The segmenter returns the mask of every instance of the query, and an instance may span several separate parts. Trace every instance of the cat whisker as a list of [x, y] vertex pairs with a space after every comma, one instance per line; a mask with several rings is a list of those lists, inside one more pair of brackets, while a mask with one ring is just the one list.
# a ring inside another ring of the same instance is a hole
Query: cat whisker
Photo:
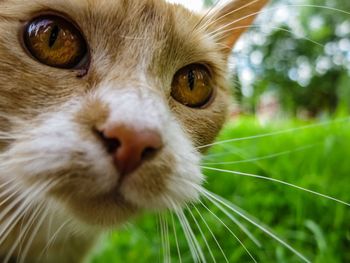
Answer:
[[161, 241], [162, 246], [163, 260], [165, 263], [169, 262], [168, 261], [167, 245], [166, 242], [167, 242], [166, 238], [165, 229], [165, 224], [163, 215], [159, 214], [158, 217], [160, 229]]
[[311, 261], [298, 251], [282, 239], [279, 237], [266, 227], [261, 224], [258, 223], [257, 220], [253, 219], [249, 216], [248, 216], [230, 202], [215, 194], [205, 189], [202, 190], [204, 196], [215, 205], [215, 202], [219, 203], [228, 208], [228, 209], [244, 219], [259, 229], [272, 238], [292, 252], [306, 263], [311, 263]]
[[232, 174], [259, 179], [261, 179], [265, 180], [284, 185], [300, 190], [304, 191], [323, 198], [328, 199], [347, 206], [350, 207], [350, 203], [341, 200], [312, 190], [290, 183], [277, 179], [269, 177], [258, 175], [240, 172], [236, 171], [220, 169], [211, 167], [201, 166], [203, 169], [215, 171], [223, 173], [227, 173]]
[[43, 257], [50, 247], [54, 244], [56, 239], [59, 234], [64, 228], [66, 226], [73, 220], [69, 219], [67, 220], [61, 224], [61, 226], [59, 227], [48, 241], [45, 247], [39, 257], [39, 258]]
[[173, 231], [175, 240], [176, 246], [179, 262], [180, 263], [182, 263], [182, 257], [179, 244], [177, 233], [175, 226], [175, 223], [173, 213], [171, 213], [171, 218]]
[[53, 222], [55, 214], [56, 213], [52, 213], [49, 215], [48, 222], [48, 226], [47, 230], [46, 243], [48, 244], [51, 238], [51, 234]]
[[279, 6], [278, 8], [274, 8], [266, 9], [261, 11], [250, 13], [249, 15], [243, 16], [235, 20], [230, 22], [231, 23], [224, 24], [223, 26], [219, 27], [213, 31], [210, 32], [210, 35], [215, 35], [217, 33], [222, 32], [231, 26], [238, 23], [239, 22], [245, 19], [259, 15], [270, 11], [275, 11], [279, 9]]
[[[0, 198], [6, 198], [0, 202], [0, 207], [3, 207], [5, 205], [12, 199], [20, 192], [20, 188], [15, 186], [11, 186], [11, 187], [7, 189], [3, 192], [1, 193]], [[1, 221], [1, 216], [0, 219]]]
[[60, 249], [60, 254], [63, 254], [65, 249], [65, 248], [69, 242], [67, 242], [70, 237], [74, 237], [74, 234], [75, 236], [77, 231], [73, 229], [68, 228], [68, 231], [66, 231], [62, 239], [62, 244], [63, 244]]
[[[263, 29], [265, 25], [260, 25], [254, 24], [256, 25], [243, 26], [239, 26], [227, 29], [223, 31], [218, 32], [214, 34], [210, 34], [211, 37], [215, 38], [220, 39], [220, 36], [225, 34], [225, 33], [241, 29], [249, 29], [254, 28]], [[282, 27], [280, 27], [271, 26], [268, 28], [277, 30], [282, 31], [289, 33], [295, 37], [303, 39], [312, 43], [323, 48], [324, 48], [324, 45], [312, 39], [305, 36], [301, 36], [292, 31]]]
[[[226, 210], [226, 212], [224, 212], [229, 218], [229, 219], [237, 225], [241, 230], [243, 232], [259, 247], [263, 247], [262, 246], [259, 240], [258, 241], [251, 232], [235, 217]], [[184, 181], [190, 185], [197, 190], [200, 194], [204, 194], [203, 190], [201, 190], [205, 188], [199, 187], [191, 182], [190, 181], [182, 180], [183, 181]]]
[[[7, 156], [1, 161], [0, 166], [1, 167], [3, 168], [10, 167], [13, 165], [17, 165], [23, 163], [30, 162], [36, 159], [39, 156], [33, 157], [16, 157], [15, 159], [10, 157], [11, 156]], [[4, 157], [2, 156], [0, 156], [0, 157]]]
[[177, 217], [179, 221], [184, 234], [188, 245], [192, 256], [193, 261], [195, 262], [199, 262], [198, 259], [198, 255], [196, 250], [193, 245], [192, 240], [188, 232], [187, 228], [186, 228], [182, 218], [177, 210], [174, 210], [174, 212]]
[[221, 246], [212, 230], [204, 218], [201, 214], [199, 210], [196, 206], [193, 206], [203, 222], [211, 235], [212, 236], [214, 241], [218, 247], [226, 262], [226, 263], [230, 263], [229, 262], [225, 253]]
[[12, 210], [17, 206], [16, 211], [12, 213], [10, 217], [5, 220], [0, 229], [0, 245], [6, 240], [7, 236], [11, 233], [18, 223], [23, 217], [25, 213], [32, 209], [36, 198], [40, 195], [45, 191], [46, 191], [51, 184], [51, 182], [47, 182], [46, 184], [37, 184], [30, 187], [22, 192], [15, 200], [11, 202], [11, 204], [5, 207], [2, 211], [0, 215], [0, 220], [3, 220], [9, 213]]
[[206, 246], [212, 259], [214, 263], [216, 263], [216, 260], [214, 255], [213, 254], [211, 247], [210, 247], [208, 242], [206, 238], [200, 225], [192, 212], [188, 206], [186, 205], [187, 210], [192, 218], [199, 231]]
[[[259, 15], [264, 13], [273, 12], [280, 9], [282, 7], [274, 7], [272, 8], [264, 9], [264, 10], [256, 12], [254, 12], [248, 15], [244, 16], [229, 23], [222, 26], [211, 32], [213, 34], [217, 33], [218, 32], [222, 32], [222, 30], [226, 29], [230, 26], [235, 24], [245, 19]], [[283, 7], [310, 7], [324, 9], [330, 10], [334, 11], [339, 12], [350, 15], [350, 12], [349, 12], [335, 8], [325, 6], [309, 5], [284, 5]]]
[[168, 258], [168, 262], [170, 263], [171, 261], [171, 247], [170, 243], [169, 228], [168, 218], [166, 216], [165, 219], [165, 226], [167, 241], [166, 245], [167, 243]]
[[[34, 209], [26, 223], [26, 225], [22, 229], [22, 224], [19, 233], [20, 234], [16, 237], [16, 241], [13, 244], [6, 257], [4, 261], [6, 263], [10, 260], [17, 247], [19, 246], [18, 255], [22, 254], [21, 253], [23, 243], [33, 224], [40, 214], [40, 213], [43, 209], [43, 204], [41, 204]], [[22, 218], [22, 223], [27, 218], [24, 214]]]
[[227, 162], [215, 162], [217, 163], [211, 162], [213, 163], [207, 162], [203, 164], [207, 166], [210, 165], [223, 165], [234, 164], [251, 163], [260, 161], [264, 160], [273, 159], [279, 157], [288, 155], [299, 152], [307, 150], [315, 147], [321, 144], [319, 143], [317, 144], [313, 144], [297, 148], [292, 150], [286, 151], [284, 151], [268, 155], [244, 160]]
[[29, 190], [28, 191], [24, 191], [16, 200], [11, 203], [11, 205], [6, 207], [2, 212], [0, 216], [1, 221], [4, 217], [8, 215], [9, 212], [17, 206], [19, 205], [19, 206], [13, 214], [7, 219], [2, 224], [0, 231], [0, 244], [1, 244], [5, 241], [7, 237], [15, 227], [21, 219], [24, 214], [32, 208], [31, 206], [32, 200], [28, 199], [26, 199], [27, 195], [32, 194], [33, 196], [33, 191], [35, 191], [34, 186], [33, 188], [29, 188]]
[[[237, 156], [241, 158], [249, 158], [242, 154], [242, 150], [240, 148], [236, 147], [233, 145], [225, 146], [227, 145], [220, 145], [220, 151], [213, 153], [208, 154], [202, 157], [202, 161], [205, 162], [212, 159], [216, 160], [217, 158], [229, 156]], [[224, 151], [221, 151], [221, 147], [222, 149]]]
[[[157, 213], [156, 221], [157, 229], [157, 233], [160, 239], [160, 243], [161, 245], [159, 247], [159, 261], [161, 261], [161, 256], [163, 255], [164, 258], [164, 248], [163, 244], [164, 244], [163, 240], [163, 236], [161, 230], [161, 224], [160, 213]], [[126, 226], [123, 227], [128, 230], [129, 224]]]
[[259, 139], [268, 137], [272, 137], [278, 135], [286, 134], [287, 133], [291, 133], [304, 130], [321, 127], [326, 126], [333, 124], [348, 122], [350, 121], [350, 117], [345, 117], [347, 118], [342, 118], [335, 120], [322, 122], [308, 125], [279, 131], [275, 132], [268, 133], [255, 135], [246, 137], [236, 138], [220, 141], [205, 145], [197, 147], [197, 149], [201, 149], [213, 146], [220, 145], [232, 142], [244, 141], [249, 140]]
[[345, 14], [350, 15], [350, 12], [348, 11], [347, 11], [340, 9], [332, 7], [319, 5], [305, 4], [300, 5], [296, 4], [297, 5], [286, 5], [286, 7], [306, 7], [315, 8], [324, 9], [337, 12]]
[[[43, 159], [47, 159], [48, 157], [53, 158], [57, 157], [57, 153], [54, 153], [46, 152], [44, 153], [32, 153], [22, 154], [22, 156], [15, 156], [15, 157], [8, 154], [0, 155], [0, 165], [1, 173], [6, 174], [6, 173], [11, 174], [11, 170], [7, 170], [14, 166], [21, 167], [28, 165], [31, 165], [32, 162]], [[6, 185], [10, 183], [15, 180], [11, 179], [9, 179], [5, 178], [7, 182], [3, 183]], [[0, 190], [2, 188], [1, 184], [0, 186]]]
[[[205, 13], [201, 18], [195, 25], [193, 29], [193, 31], [201, 31], [204, 27], [205, 29], [204, 25], [208, 24], [215, 16], [220, 10], [217, 8], [221, 2], [223, 0], [217, 0]], [[201, 25], [204, 20], [206, 20], [206, 21], [201, 27], [200, 24]], [[200, 26], [200, 28], [200, 29], [197, 28]], [[209, 19], [206, 18], [210, 17], [209, 18]]]
[[[5, 206], [5, 210], [3, 206], [2, 210], [0, 214], [0, 220], [3, 220], [6, 215], [13, 209], [22, 201], [29, 195], [33, 195], [33, 189], [35, 189], [35, 186], [33, 186], [27, 189], [18, 196], [15, 200], [11, 201], [10, 205]], [[20, 192], [19, 186], [18, 189], [13, 188], [8, 190], [12, 190], [7, 192], [12, 193], [10, 192], [14, 190], [17, 192], [15, 193], [10, 194], [10, 198], [7, 199], [10, 199], [5, 201], [7, 201], [16, 196], [16, 193]], [[3, 205], [7, 202], [4, 202], [0, 205]], [[2, 236], [1, 234], [0, 237]], [[0, 243], [1, 245], [1, 241]]]
[[25, 263], [25, 259], [34, 240], [48, 215], [48, 210], [47, 210], [42, 213], [40, 220], [37, 221], [35, 227], [31, 233], [31, 236], [27, 242], [27, 243], [24, 249], [22, 254], [20, 256], [20, 262], [18, 263]]
[[[227, 13], [215, 19], [214, 20], [210, 19], [199, 29], [202, 30], [206, 30], [210, 29], [211, 26], [216, 24], [217, 23], [221, 20], [228, 16], [238, 12], [239, 11], [248, 7], [252, 5], [257, 2], [262, 1], [260, 0], [252, 0], [246, 4]], [[211, 17], [215, 17], [213, 14]]]
[[190, 247], [191, 252], [194, 262], [201, 262], [206, 263], [206, 260], [203, 252], [200, 246], [186, 217], [183, 211], [181, 210], [174, 211], [177, 215], [180, 221], [180, 223], [184, 231], [185, 235], [186, 238]]
[[37, 214], [39, 214], [40, 206], [41, 205], [33, 205], [33, 209], [32, 207], [31, 212], [30, 214], [28, 209], [20, 216], [21, 220], [20, 219], [21, 223], [18, 233], [19, 233], [19, 236], [17, 236], [18, 243], [16, 244], [17, 240], [13, 246], [13, 251], [9, 253], [11, 255], [19, 244], [18, 255], [21, 252], [23, 243], [25, 239], [27, 231], [29, 230], [31, 226], [33, 221], [37, 218]]
[[244, 244], [232, 230], [214, 213], [201, 201], [199, 201], [204, 208], [212, 215], [213, 215], [215, 219], [223, 225], [229, 232], [239, 243], [247, 253], [252, 260], [256, 263], [257, 263], [256, 259], [254, 257], [248, 249]]
[[235, 216], [230, 213], [223, 207], [219, 205], [216, 206], [230, 219], [230, 220], [240, 228], [242, 232], [244, 232], [253, 243], [260, 248], [262, 247], [262, 245], [260, 241], [242, 224]]
[[[0, 185], [0, 189], [1, 189], [8, 186], [9, 185], [16, 181], [13, 177], [12, 179], [5, 180], [7, 181], [1, 184]], [[2, 196], [1, 194], [0, 197]]]
[[165, 215], [162, 215], [160, 216], [161, 220], [161, 225], [164, 238], [164, 262], [166, 263], [170, 263], [171, 261], [170, 241], [169, 232], [168, 223], [167, 219]]
[[16, 138], [16, 137], [4, 134], [1, 134], [0, 132], [0, 141], [13, 141], [17, 139], [19, 138]]

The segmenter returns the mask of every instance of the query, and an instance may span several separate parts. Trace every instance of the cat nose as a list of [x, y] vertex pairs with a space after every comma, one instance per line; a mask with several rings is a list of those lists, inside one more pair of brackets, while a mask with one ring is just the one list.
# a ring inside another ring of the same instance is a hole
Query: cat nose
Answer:
[[155, 156], [163, 146], [162, 138], [158, 132], [150, 129], [144, 130], [140, 130], [124, 125], [108, 125], [99, 133], [107, 150], [113, 157], [116, 166], [121, 175], [124, 176], [133, 172], [145, 161]]

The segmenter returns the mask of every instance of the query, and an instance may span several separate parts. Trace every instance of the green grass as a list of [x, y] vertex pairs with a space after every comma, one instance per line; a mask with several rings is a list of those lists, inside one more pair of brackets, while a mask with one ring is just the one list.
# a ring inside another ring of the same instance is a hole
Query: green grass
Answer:
[[[335, 202], [294, 188], [261, 179], [226, 173], [204, 170], [207, 177], [206, 188], [222, 196], [257, 218], [313, 262], [331, 263], [336, 262], [350, 262], [350, 207]], [[339, 121], [332, 124], [316, 126], [275, 135], [223, 144], [212, 148], [203, 163], [245, 161], [240, 163], [231, 164], [209, 165], [221, 169], [239, 171], [278, 179], [350, 202], [350, 122]], [[135, 262], [162, 262], [162, 242], [159, 234], [156, 215], [146, 215], [119, 231], [112, 234], [103, 241], [91, 261], [92, 263]], [[240, 218], [240, 220], [262, 244], [261, 248], [257, 247], [229, 218], [206, 200], [202, 199], [210, 208], [236, 235], [259, 262], [301, 262], [298, 257], [258, 229]], [[228, 125], [218, 140], [244, 137], [280, 131], [309, 124], [295, 121], [288, 121], [262, 126], [250, 118], [244, 118]], [[247, 253], [217, 218], [200, 205], [196, 205], [212, 230], [230, 262], [253, 262]], [[223, 255], [203, 222], [194, 209], [191, 210], [202, 228], [214, 256], [217, 262], [225, 262]], [[178, 222], [174, 221], [181, 254], [182, 262], [193, 262], [190, 251]], [[213, 262], [210, 252], [189, 212], [185, 212], [188, 218], [206, 257], [208, 262]], [[167, 215], [169, 225], [172, 262], [180, 262], [175, 243], [171, 215]], [[261, 157], [272, 157], [259, 160], [244, 161]]]

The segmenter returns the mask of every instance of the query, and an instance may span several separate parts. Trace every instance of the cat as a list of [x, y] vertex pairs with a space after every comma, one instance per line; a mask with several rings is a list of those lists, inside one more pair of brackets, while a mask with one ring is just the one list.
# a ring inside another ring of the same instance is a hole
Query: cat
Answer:
[[[196, 14], [179, 5], [167, 3], [162, 0], [37, 0], [31, 1], [3, 0], [0, 4], [0, 85], [1, 168], [0, 179], [0, 262], [37, 262], [82, 262], [101, 234], [107, 229], [121, 226], [145, 211], [175, 210], [199, 198], [201, 185], [204, 180], [199, 164], [206, 145], [214, 141], [226, 119], [230, 102], [227, 68], [228, 58], [235, 43], [252, 22], [260, 10], [267, 4], [267, 0], [246, 1], [242, 0], [230, 1], [204, 14]], [[53, 241], [46, 236], [50, 229], [58, 232]]]

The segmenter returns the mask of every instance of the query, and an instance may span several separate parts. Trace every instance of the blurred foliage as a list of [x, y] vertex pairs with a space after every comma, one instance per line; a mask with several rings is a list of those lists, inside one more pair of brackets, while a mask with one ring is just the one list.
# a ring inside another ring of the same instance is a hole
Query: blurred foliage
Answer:
[[[339, 43], [349, 41], [350, 31], [344, 35], [340, 32], [339, 26], [350, 20], [350, 15], [339, 12], [318, 7], [308, 7], [304, 8], [300, 8], [299, 18], [302, 26], [301, 30], [307, 39], [297, 38], [288, 32], [294, 30], [288, 24], [282, 25], [283, 30], [275, 30], [272, 34], [268, 36], [267, 44], [255, 47], [265, 55], [259, 71], [259, 80], [255, 84], [254, 100], [258, 100], [261, 93], [267, 90], [272, 89], [276, 90], [285, 108], [295, 113], [299, 107], [305, 109], [313, 116], [324, 110], [331, 112], [335, 111], [340, 103], [346, 104], [350, 108], [349, 99], [350, 82], [349, 71], [343, 64], [343, 59], [350, 54], [350, 50], [344, 51], [338, 50]], [[292, 71], [302, 70], [303, 63], [312, 69], [310, 79], [302, 85], [291, 78]], [[339, 7], [343, 10], [350, 10], [350, 1], [336, 0], [332, 0], [332, 6]], [[327, 1], [314, 0], [306, 2], [306, 4], [321, 6], [326, 5]], [[317, 69], [317, 67], [322, 67], [321, 62], [322, 59], [331, 64], [325, 65], [328, 69]], [[318, 24], [313, 29], [310, 25], [312, 20]], [[316, 41], [324, 46], [319, 46], [311, 41]], [[333, 48], [337, 50], [329, 50]]]
[[[250, 94], [239, 98], [250, 110], [255, 111], [261, 99], [261, 95], [268, 92], [277, 95], [284, 110], [295, 115], [301, 110], [306, 112], [313, 117], [324, 111], [331, 113], [335, 112], [339, 106], [346, 108], [350, 113], [350, 5], [350, 1], [338, 0], [308, 0], [298, 1], [276, 0], [263, 12], [262, 17], [245, 37], [245, 48], [234, 54], [234, 59], [238, 61], [237, 69], [238, 73], [245, 67], [249, 67], [254, 73], [254, 83], [251, 84], [253, 92]], [[271, 22], [278, 15], [283, 16], [276, 7], [288, 6], [287, 11], [296, 13], [294, 17], [287, 19], [277, 18], [278, 22]], [[254, 64], [251, 59], [252, 53], [261, 56], [259, 64]], [[214, 1], [206, 0], [208, 6]], [[264, 39], [261, 41], [255, 41], [251, 39]]]
[[[284, 133], [279, 132], [307, 124], [296, 121], [289, 121], [262, 126], [253, 119], [245, 118], [229, 124], [220, 137], [221, 140], [278, 132], [279, 134], [218, 145], [211, 150], [203, 162], [213, 167], [265, 176], [285, 181], [344, 200], [349, 202], [349, 166], [343, 156], [350, 156], [350, 121], [339, 120], [332, 123], [289, 131]], [[318, 263], [333, 263], [350, 262], [350, 218], [349, 207], [321, 197], [284, 185], [264, 180], [226, 173], [204, 170], [207, 176], [207, 188], [232, 202], [257, 218], [313, 262]], [[207, 239], [209, 250], [190, 212], [185, 213], [208, 262], [213, 262], [210, 250], [218, 262], [225, 262], [223, 255], [201, 217], [202, 216], [220, 244], [229, 262], [253, 262], [237, 240], [222, 223], [227, 225], [259, 262], [276, 262], [287, 263], [302, 262], [298, 257], [246, 221], [236, 216], [243, 223], [263, 245], [259, 249], [228, 217], [206, 199], [202, 201], [211, 209], [213, 215], [198, 203], [197, 207], [201, 213], [200, 217], [195, 208], [191, 210]], [[160, 238], [160, 230], [156, 215], [148, 215], [108, 237], [109, 242], [102, 242], [101, 246], [91, 262], [95, 263], [140, 262], [145, 263], [164, 262], [162, 255], [162, 245], [167, 243]], [[194, 262], [179, 222], [175, 217], [176, 238], [173, 232], [172, 217], [168, 215], [168, 227], [172, 262], [190, 263]], [[179, 241], [181, 260], [179, 258], [176, 245], [176, 239]], [[234, 162], [231, 164], [221, 164], [225, 162]]]

